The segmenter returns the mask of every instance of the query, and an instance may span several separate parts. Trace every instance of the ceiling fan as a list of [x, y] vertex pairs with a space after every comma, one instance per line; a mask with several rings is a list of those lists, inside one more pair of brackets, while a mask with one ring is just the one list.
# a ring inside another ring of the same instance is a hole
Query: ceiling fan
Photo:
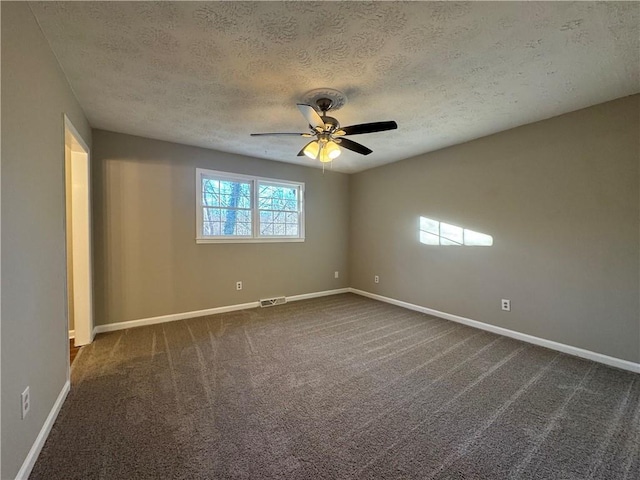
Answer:
[[[315, 108], [308, 104], [298, 103], [297, 106], [309, 125], [311, 131], [303, 133], [252, 133], [251, 136], [299, 136], [311, 138], [316, 137], [301, 149], [297, 156], [305, 155], [312, 159], [317, 159], [324, 163], [330, 162], [341, 154], [341, 147], [367, 156], [373, 151], [363, 145], [344, 137], [348, 135], [355, 135], [397, 129], [397, 123], [393, 121], [374, 122], [341, 127], [337, 119], [327, 115], [330, 110], [339, 108], [345, 101], [344, 95], [338, 103], [328, 95], [322, 95], [315, 99]], [[323, 94], [328, 93], [324, 89]]]

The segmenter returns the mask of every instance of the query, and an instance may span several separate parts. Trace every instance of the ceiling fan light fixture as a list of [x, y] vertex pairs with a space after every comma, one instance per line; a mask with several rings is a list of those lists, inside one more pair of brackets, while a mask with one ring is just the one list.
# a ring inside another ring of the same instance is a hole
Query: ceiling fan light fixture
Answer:
[[303, 153], [308, 157], [311, 159], [315, 159], [317, 158], [320, 151], [320, 146], [318, 141], [312, 141], [304, 148]]
[[329, 156], [329, 154], [326, 148], [321, 149], [321, 150], [318, 158], [321, 163], [326, 163], [330, 162], [334, 159], [333, 158]]
[[327, 142], [323, 150], [331, 160], [332, 160], [338, 157], [341, 153], [341, 151], [337, 143], [331, 140], [331, 141]]

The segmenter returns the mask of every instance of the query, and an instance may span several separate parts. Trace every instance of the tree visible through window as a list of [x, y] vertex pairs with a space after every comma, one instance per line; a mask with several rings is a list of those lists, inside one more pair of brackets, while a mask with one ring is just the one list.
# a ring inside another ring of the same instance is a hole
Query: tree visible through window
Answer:
[[304, 184], [197, 169], [197, 184], [199, 188], [197, 220], [198, 228], [197, 241], [283, 241], [304, 239], [304, 217], [303, 200]]
[[251, 184], [247, 182], [238, 182], [230, 180], [219, 180], [205, 177], [202, 181], [203, 191], [203, 236], [233, 235], [238, 236], [252, 236], [251, 206]]
[[298, 188], [285, 187], [273, 184], [263, 183], [259, 183], [258, 190], [258, 196], [260, 227], [260, 235], [267, 236], [298, 236], [299, 227]]

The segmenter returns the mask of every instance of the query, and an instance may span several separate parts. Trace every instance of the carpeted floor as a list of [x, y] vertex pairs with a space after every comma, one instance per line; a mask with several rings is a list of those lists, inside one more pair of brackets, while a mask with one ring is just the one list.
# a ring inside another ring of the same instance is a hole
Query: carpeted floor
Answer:
[[640, 479], [640, 376], [351, 294], [344, 294], [261, 309], [248, 310], [99, 335], [93, 344], [82, 349], [72, 368], [72, 389], [30, 477], [34, 479], [464, 479]]

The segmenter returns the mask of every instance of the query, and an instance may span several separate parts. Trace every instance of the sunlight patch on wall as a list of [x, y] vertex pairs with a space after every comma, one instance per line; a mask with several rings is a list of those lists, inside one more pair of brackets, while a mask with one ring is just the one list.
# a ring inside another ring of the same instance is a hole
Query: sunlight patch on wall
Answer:
[[493, 236], [449, 224], [425, 217], [421, 216], [419, 228], [420, 238], [420, 242], [427, 245], [456, 246], [493, 246]]

